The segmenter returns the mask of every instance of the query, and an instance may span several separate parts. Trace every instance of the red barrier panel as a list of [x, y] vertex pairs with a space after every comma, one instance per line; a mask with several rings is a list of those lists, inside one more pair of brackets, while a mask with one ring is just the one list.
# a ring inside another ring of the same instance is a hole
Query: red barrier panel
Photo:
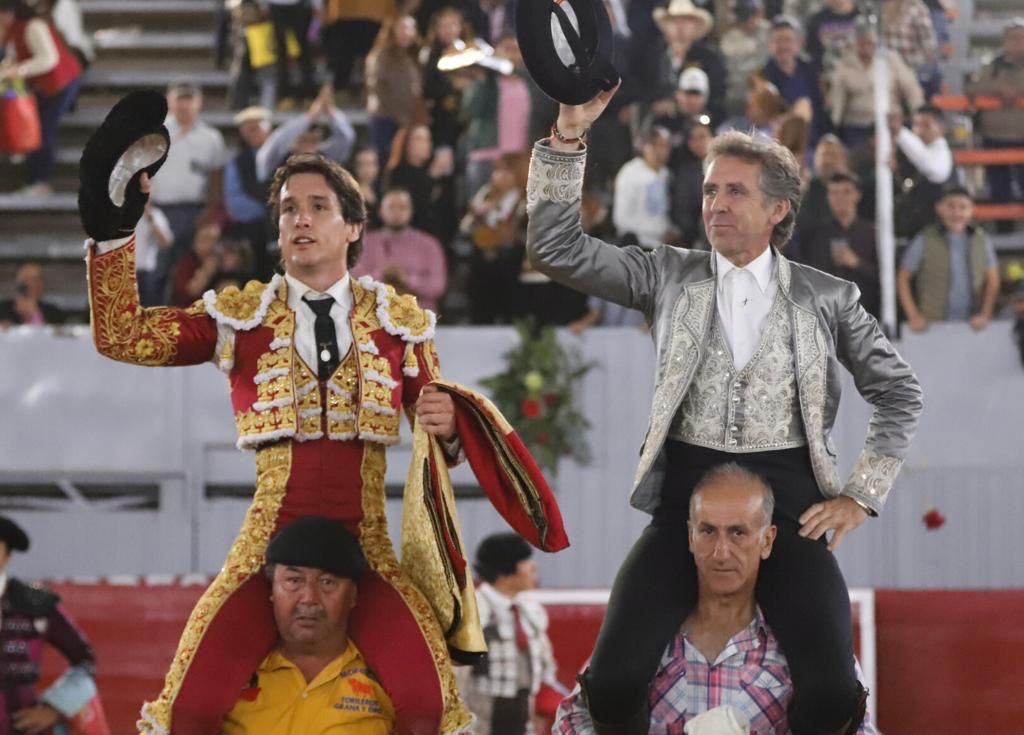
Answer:
[[[1020, 663], [1024, 658], [1024, 591], [888, 591], [875, 591], [878, 713], [879, 728], [888, 735], [1004, 734], [1020, 732], [1024, 717], [1024, 700], [1019, 694]], [[157, 695], [185, 620], [205, 585], [101, 585], [53, 584], [65, 605], [90, 638], [98, 654], [98, 683], [113, 733], [131, 733], [142, 701]], [[552, 638], [561, 681], [568, 686], [589, 655], [604, 612], [604, 604], [549, 604]], [[48, 652], [44, 662], [44, 678], [51, 680], [65, 667], [58, 655]]]

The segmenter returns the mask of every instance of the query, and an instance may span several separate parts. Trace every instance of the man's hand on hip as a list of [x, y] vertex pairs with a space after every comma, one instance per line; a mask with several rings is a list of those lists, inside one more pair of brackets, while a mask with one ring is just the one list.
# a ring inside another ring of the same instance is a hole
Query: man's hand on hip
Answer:
[[867, 512], [850, 497], [840, 496], [811, 506], [798, 518], [802, 526], [798, 535], [818, 541], [829, 529], [835, 531], [828, 546], [829, 550], [834, 552], [845, 535], [862, 524], [867, 517]]

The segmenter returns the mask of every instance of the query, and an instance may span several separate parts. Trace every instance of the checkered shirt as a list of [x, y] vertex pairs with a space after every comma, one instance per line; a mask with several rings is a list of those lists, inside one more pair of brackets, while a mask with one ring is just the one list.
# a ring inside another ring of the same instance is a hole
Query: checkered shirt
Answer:
[[[728, 704], [748, 718], [751, 732], [760, 735], [785, 735], [789, 733], [787, 709], [792, 693], [792, 685], [788, 665], [776, 639], [758, 609], [755, 617], [749, 625], [731, 638], [714, 663], [709, 663], [681, 632], [675, 636], [663, 655], [658, 671], [650, 689], [650, 735], [683, 735], [686, 722], [705, 711]], [[554, 735], [594, 735], [594, 729], [578, 686], [559, 706], [553, 731]], [[866, 724], [858, 731], [860, 735], [878, 735], [872, 725]]]
[[934, 62], [938, 59], [938, 45], [930, 13], [923, 0], [912, 0], [903, 4], [903, 11], [900, 15], [898, 22], [883, 29], [885, 42], [888, 47], [899, 54], [900, 58], [914, 71], [925, 65]]

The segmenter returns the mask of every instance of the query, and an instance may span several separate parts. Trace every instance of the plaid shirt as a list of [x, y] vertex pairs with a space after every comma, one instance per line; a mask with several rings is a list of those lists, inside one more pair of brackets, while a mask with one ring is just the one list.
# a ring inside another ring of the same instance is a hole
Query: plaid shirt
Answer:
[[[651, 710], [650, 735], [683, 735], [686, 722], [699, 714], [716, 707], [730, 705], [749, 719], [751, 733], [758, 735], [786, 735], [789, 731], [786, 711], [793, 691], [788, 666], [776, 639], [758, 610], [750, 624], [731, 638], [714, 663], [709, 663], [680, 631], [667, 648], [650, 689], [649, 705]], [[594, 735], [593, 725], [578, 686], [559, 706], [553, 733], [557, 735]], [[858, 732], [862, 735], [878, 735], [872, 725], [865, 723]]]
[[925, 65], [938, 60], [938, 44], [929, 10], [922, 0], [910, 0], [902, 3], [902, 9], [896, 14], [898, 19], [896, 23], [884, 24], [884, 38], [887, 46], [898, 53], [902, 59], [911, 69], [916, 70]]

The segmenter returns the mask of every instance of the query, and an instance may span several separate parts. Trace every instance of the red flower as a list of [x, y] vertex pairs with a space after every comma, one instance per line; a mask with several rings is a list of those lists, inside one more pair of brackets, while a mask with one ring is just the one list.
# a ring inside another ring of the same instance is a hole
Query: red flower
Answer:
[[928, 530], [936, 530], [945, 524], [946, 519], [939, 509], [932, 507], [923, 516], [922, 521]]
[[522, 415], [528, 418], [535, 418], [541, 415], [542, 409], [541, 403], [535, 399], [529, 398], [522, 401], [520, 408]]
[[549, 438], [548, 434], [545, 432], [540, 432], [537, 436], [536, 440], [539, 445], [544, 446], [548, 444]]

